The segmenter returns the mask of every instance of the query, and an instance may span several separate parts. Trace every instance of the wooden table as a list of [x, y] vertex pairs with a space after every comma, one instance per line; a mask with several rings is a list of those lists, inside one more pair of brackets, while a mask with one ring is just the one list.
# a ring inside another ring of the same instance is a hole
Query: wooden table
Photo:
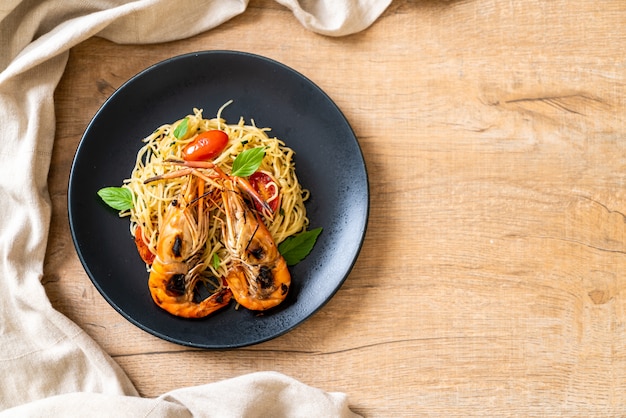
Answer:
[[[582, 0], [526, 1], [396, 0], [370, 29], [341, 39], [321, 36], [304, 29], [287, 9], [270, 0], [252, 1], [246, 12], [214, 30], [186, 40], [158, 45], [120, 46], [96, 37], [75, 47], [56, 93], [57, 133], [49, 180], [53, 211], [44, 282], [53, 305], [85, 329], [126, 371], [142, 395], [151, 397], [182, 386], [201, 384], [260, 370], [277, 370], [323, 390], [347, 392], [354, 411], [369, 416], [538, 415], [617, 416], [626, 414], [626, 56], [626, 3], [621, 0], [594, 2]], [[282, 337], [253, 347], [220, 352], [209, 352], [175, 345], [151, 336], [127, 322], [103, 300], [82, 269], [70, 239], [66, 204], [67, 182], [74, 151], [91, 116], [118, 86], [145, 67], [174, 55], [206, 49], [228, 49], [252, 52], [283, 62], [313, 80], [335, 100], [353, 126], [365, 156], [371, 188], [370, 222], [362, 251], [350, 276], [335, 297], [307, 322]]]

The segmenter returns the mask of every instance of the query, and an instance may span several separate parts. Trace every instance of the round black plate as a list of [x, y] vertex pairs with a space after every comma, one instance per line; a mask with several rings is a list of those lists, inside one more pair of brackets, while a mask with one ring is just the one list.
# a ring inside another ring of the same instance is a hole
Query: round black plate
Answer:
[[[362, 154], [353, 130], [339, 109], [321, 89], [299, 73], [273, 60], [248, 53], [225, 51], [207, 51], [174, 57], [150, 67], [129, 80], [108, 99], [90, 122], [78, 147], [72, 166], [68, 191], [68, 206], [71, 234], [79, 257], [92, 282], [109, 304], [136, 326], [160, 338], [183, 345], [211, 349], [235, 348], [263, 342], [281, 335], [299, 325], [324, 305], [342, 285], [353, 266], [363, 242], [369, 210], [368, 178]], [[221, 113], [228, 123], [236, 123], [242, 115], [248, 124], [253, 118], [257, 126], [272, 128], [270, 135], [283, 139], [296, 153], [296, 168], [301, 184], [312, 192], [306, 205], [312, 228], [322, 227], [323, 231], [313, 250], [305, 260], [291, 268], [292, 286], [287, 299], [272, 311], [261, 314], [230, 306], [205, 319], [193, 320], [175, 317], [158, 308], [152, 301], [147, 286], [148, 273], [138, 255], [131, 236], [127, 219], [122, 219], [102, 202], [95, 192], [104, 186], [117, 186], [130, 175], [142, 139], [159, 126], [179, 119], [192, 112], [193, 107], [201, 108], [205, 117], [214, 117], [219, 107], [231, 99], [235, 101]]]

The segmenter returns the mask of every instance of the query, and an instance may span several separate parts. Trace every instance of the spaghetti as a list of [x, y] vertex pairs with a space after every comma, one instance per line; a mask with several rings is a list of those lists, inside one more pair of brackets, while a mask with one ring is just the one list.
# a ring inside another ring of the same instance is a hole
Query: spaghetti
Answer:
[[[212, 162], [226, 174], [231, 174], [235, 157], [247, 150], [261, 147], [266, 151], [258, 171], [268, 175], [272, 182], [269, 189], [274, 192], [267, 200], [279, 199], [279, 207], [271, 217], [265, 217], [265, 224], [276, 244], [295, 234], [305, 231], [309, 223], [303, 202], [310, 196], [308, 190], [302, 188], [297, 178], [293, 158], [295, 153], [279, 139], [268, 136], [269, 128], [257, 128], [253, 122], [247, 125], [242, 117], [237, 124], [228, 124], [220, 115], [229, 102], [219, 109], [215, 118], [207, 119], [203, 117], [202, 110], [193, 108], [193, 113], [171, 124], [162, 125], [142, 141], [146, 144], [139, 150], [130, 178], [124, 180], [122, 187], [131, 190], [134, 204], [131, 209], [120, 212], [120, 216], [130, 216], [130, 232], [134, 237], [138, 234], [151, 253], [156, 254], [160, 226], [164, 220], [166, 209], [192, 185], [193, 175], [176, 177], [161, 181], [145, 181], [182, 169], [175, 164], [167, 163], [172, 159], [183, 160], [183, 150], [200, 133], [212, 130], [221, 130], [227, 134], [228, 141], [224, 149]], [[216, 203], [203, 215], [208, 217], [208, 237], [207, 241], [194, 239], [194, 253], [199, 255], [200, 270], [217, 277], [225, 277], [230, 266], [231, 257], [222, 240], [222, 227], [226, 221], [223, 209]], [[206, 187], [220, 189], [220, 184], [211, 182], [209, 177]], [[208, 193], [203, 199], [216, 198]]]

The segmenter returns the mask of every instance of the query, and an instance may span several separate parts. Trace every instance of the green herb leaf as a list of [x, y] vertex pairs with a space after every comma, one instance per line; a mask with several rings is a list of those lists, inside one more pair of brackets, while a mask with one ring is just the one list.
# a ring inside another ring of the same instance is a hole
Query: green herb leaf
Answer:
[[221, 262], [219, 256], [216, 254], [218, 253], [214, 253], [212, 257], [212, 267], [217, 270], [219, 267]]
[[133, 206], [133, 197], [132, 193], [129, 189], [121, 187], [107, 187], [100, 189], [97, 193], [102, 199], [106, 204], [114, 209], [121, 211], [131, 209]]
[[257, 147], [251, 149], [245, 150], [236, 157], [233, 163], [231, 176], [246, 177], [254, 173], [259, 167], [265, 155], [265, 148], [261, 147]]
[[176, 139], [180, 139], [186, 135], [188, 128], [188, 118], [186, 117], [178, 124], [173, 133], [176, 138]]
[[322, 231], [322, 227], [307, 231], [306, 231], [297, 235], [292, 236], [284, 240], [278, 247], [279, 251], [285, 260], [287, 264], [291, 266], [296, 264], [303, 260], [311, 251], [319, 235]]

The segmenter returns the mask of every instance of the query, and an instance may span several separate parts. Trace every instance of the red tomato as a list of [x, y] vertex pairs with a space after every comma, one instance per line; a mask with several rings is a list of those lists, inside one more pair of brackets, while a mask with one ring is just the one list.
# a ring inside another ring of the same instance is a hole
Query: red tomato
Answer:
[[142, 259], [146, 264], [151, 265], [155, 259], [155, 255], [151, 252], [147, 244], [143, 241], [142, 236], [142, 232], [141, 227], [138, 226], [135, 232], [135, 242], [139, 254]]
[[183, 150], [183, 158], [187, 161], [199, 161], [212, 159], [220, 154], [224, 149], [228, 142], [228, 135], [224, 132], [220, 130], [210, 130], [199, 134], [198, 134], [193, 141], [188, 144]]
[[[260, 171], [258, 171], [249, 176], [249, 181], [252, 186], [257, 192], [268, 204], [272, 212], [276, 212], [280, 203], [280, 196], [277, 189], [278, 187], [276, 182], [270, 175]], [[262, 209], [256, 201], [255, 206], [258, 211], [262, 213]]]

